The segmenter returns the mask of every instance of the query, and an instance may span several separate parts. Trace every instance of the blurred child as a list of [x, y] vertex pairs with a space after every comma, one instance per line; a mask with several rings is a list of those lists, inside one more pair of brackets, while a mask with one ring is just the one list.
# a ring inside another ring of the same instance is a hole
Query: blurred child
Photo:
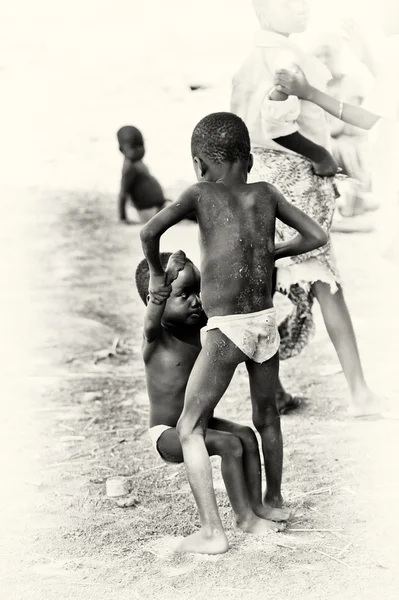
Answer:
[[168, 202], [165, 198], [162, 188], [157, 180], [152, 176], [142, 160], [145, 154], [144, 142], [142, 134], [136, 127], [130, 126], [124, 126], [118, 130], [117, 135], [120, 152], [124, 155], [124, 159], [120, 190], [118, 198], [118, 209], [119, 219], [124, 222], [128, 222], [126, 211], [127, 202], [130, 201], [138, 212], [139, 218], [141, 223], [145, 223], [164, 207]]
[[[309, 83], [301, 68], [289, 69], [280, 69], [276, 71], [275, 81], [276, 89], [281, 93], [293, 95], [318, 105], [330, 114], [350, 125], [368, 130], [376, 128], [375, 149], [373, 159], [373, 190], [382, 206], [379, 228], [382, 255], [399, 266], [399, 188], [397, 170], [399, 155], [399, 95], [398, 91], [399, 71], [399, 3], [395, 0], [380, 0], [381, 22], [383, 32], [388, 36], [387, 52], [381, 65], [376, 73], [377, 77], [373, 88], [366, 98], [363, 107], [350, 104], [336, 99]], [[366, 45], [365, 53], [370, 56], [370, 50]], [[364, 39], [360, 41], [364, 46], [368, 42]]]
[[[332, 177], [337, 173], [337, 165], [329, 151], [330, 137], [325, 112], [310, 102], [298, 101], [297, 97], [280, 94], [283, 90], [274, 88], [274, 74], [280, 67], [299, 65], [315, 85], [324, 88], [330, 76], [326, 68], [313, 56], [300, 50], [289, 38], [290, 34], [305, 32], [309, 16], [307, 0], [252, 0], [261, 28], [256, 37], [255, 47], [233, 81], [232, 110], [243, 118], [249, 127], [255, 158], [255, 168], [257, 177], [276, 186], [290, 202], [312, 217], [326, 232], [330, 233], [337, 195], [336, 187]], [[366, 415], [381, 411], [376, 398], [365, 381], [352, 322], [344, 297], [330, 237], [326, 245], [310, 253], [295, 257], [286, 265], [278, 265], [277, 286], [283, 291], [299, 286], [307, 295], [310, 306], [314, 296], [319, 302], [327, 330], [336, 350], [350, 389], [350, 414], [355, 415]], [[292, 233], [286, 226], [277, 224], [277, 239], [287, 240]], [[289, 405], [293, 400], [279, 383], [280, 403]], [[302, 326], [299, 322], [297, 327], [293, 329], [293, 334]]]

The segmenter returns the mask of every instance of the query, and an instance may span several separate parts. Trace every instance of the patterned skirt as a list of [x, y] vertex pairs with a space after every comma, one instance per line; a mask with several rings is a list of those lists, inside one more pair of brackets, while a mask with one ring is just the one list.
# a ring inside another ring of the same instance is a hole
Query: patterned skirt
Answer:
[[[336, 290], [340, 279], [330, 237], [325, 246], [308, 253], [286, 259], [277, 265], [277, 290], [288, 295], [293, 305], [292, 313], [279, 325], [281, 341], [280, 356], [282, 360], [299, 354], [314, 334], [314, 325], [312, 313], [313, 297], [310, 286], [318, 280], [329, 284], [333, 294]], [[286, 199], [311, 217], [329, 234], [335, 209], [338, 192], [333, 178], [321, 178], [313, 173], [311, 162], [299, 155], [261, 148], [253, 148], [255, 163], [251, 180], [262, 180], [272, 184], [283, 194]], [[278, 220], [276, 226], [276, 241], [284, 241], [290, 239], [296, 232]]]

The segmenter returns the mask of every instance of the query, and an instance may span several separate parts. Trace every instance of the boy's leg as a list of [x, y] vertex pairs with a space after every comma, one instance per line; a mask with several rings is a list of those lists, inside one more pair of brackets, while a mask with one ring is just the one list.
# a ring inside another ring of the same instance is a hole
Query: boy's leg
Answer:
[[185, 465], [188, 478], [200, 514], [201, 526], [200, 531], [190, 536], [183, 541], [180, 547], [181, 551], [204, 553], [221, 553], [227, 551], [228, 543], [220, 519], [213, 487], [211, 466], [204, 441], [204, 433], [207, 426], [207, 420], [226, 390], [232, 378], [237, 365], [245, 359], [245, 355], [232, 344], [218, 329], [207, 332], [204, 344], [190, 375], [186, 390], [184, 409], [177, 425], [177, 429], [182, 446]]
[[320, 305], [323, 317], [328, 333], [336, 351], [349, 386], [351, 396], [350, 413], [357, 416], [377, 414], [382, 411], [376, 397], [367, 386], [364, 376], [352, 322], [341, 287], [333, 294], [328, 284], [319, 281], [312, 285], [312, 290]]
[[[243, 447], [239, 438], [227, 432], [208, 429], [205, 435], [205, 445], [209, 456], [217, 455], [221, 457], [221, 470], [226, 489], [235, 517], [237, 526], [244, 532], [259, 534], [272, 531], [280, 531], [285, 528], [270, 521], [258, 518], [252, 509], [250, 504], [243, 466]], [[165, 431], [160, 437], [158, 443], [158, 449], [162, 457], [171, 462], [181, 463], [183, 459], [183, 452], [176, 428], [172, 428]]]
[[[278, 410], [280, 414], [284, 414], [299, 407], [302, 403], [302, 399], [297, 397], [293, 397], [292, 395], [285, 391], [280, 378], [278, 376], [276, 384], [276, 401]], [[272, 295], [276, 294], [277, 282], [277, 268], [275, 267], [273, 271], [272, 278]]]
[[[270, 519], [270, 512], [267, 507], [263, 506], [262, 497], [261, 462], [260, 458], [258, 442], [255, 433], [251, 427], [245, 426], [223, 419], [212, 417], [209, 421], [209, 427], [221, 432], [228, 432], [235, 438], [240, 440], [242, 447], [242, 460], [245, 482], [250, 504], [253, 511], [257, 516], [263, 519]], [[273, 514], [277, 521], [283, 521], [288, 519], [290, 512], [281, 510], [281, 514]]]
[[281, 489], [283, 458], [283, 445], [279, 415], [276, 404], [276, 385], [279, 367], [278, 351], [271, 359], [261, 364], [248, 360], [246, 364], [249, 376], [254, 425], [261, 437], [267, 487], [264, 501], [266, 506], [270, 507], [271, 512], [281, 513], [282, 502]]

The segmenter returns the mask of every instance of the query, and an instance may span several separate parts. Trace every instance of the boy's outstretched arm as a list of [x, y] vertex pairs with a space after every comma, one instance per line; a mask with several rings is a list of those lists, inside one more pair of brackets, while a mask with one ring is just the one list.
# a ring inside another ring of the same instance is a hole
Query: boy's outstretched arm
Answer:
[[275, 243], [275, 260], [286, 257], [302, 254], [316, 249], [326, 244], [328, 240], [328, 236], [320, 226], [310, 217], [290, 203], [276, 190], [277, 198], [276, 217], [284, 223], [298, 232], [294, 237], [287, 241]]
[[141, 241], [144, 254], [149, 264], [150, 272], [150, 292], [156, 294], [160, 292], [165, 285], [165, 273], [162, 267], [159, 254], [160, 248], [160, 238], [168, 229], [183, 219], [189, 214], [196, 211], [196, 205], [200, 195], [200, 189], [198, 185], [193, 185], [184, 192], [177, 201], [166, 207], [156, 215], [141, 229], [140, 234]]
[[178, 250], [171, 255], [168, 262], [165, 273], [165, 281], [163, 291], [165, 295], [153, 294], [150, 290], [144, 321], [144, 334], [145, 340], [149, 343], [156, 341], [159, 337], [161, 330], [162, 319], [165, 308], [166, 302], [172, 290], [171, 285], [173, 281], [177, 278], [180, 271], [184, 269], [186, 259], [186, 255], [182, 250]]
[[309, 159], [313, 164], [313, 169], [315, 174], [324, 177], [332, 177], [338, 172], [338, 165], [330, 153], [323, 147], [313, 142], [298, 132], [293, 133], [283, 137], [275, 138], [273, 141], [288, 149], [293, 151]]
[[275, 72], [275, 86], [278, 91], [304, 99], [317, 105], [333, 116], [349, 124], [363, 129], [370, 130], [381, 117], [358, 106], [346, 103], [342, 103], [331, 96], [310, 85], [301, 69], [297, 66], [295, 71], [291, 70], [281, 69]]

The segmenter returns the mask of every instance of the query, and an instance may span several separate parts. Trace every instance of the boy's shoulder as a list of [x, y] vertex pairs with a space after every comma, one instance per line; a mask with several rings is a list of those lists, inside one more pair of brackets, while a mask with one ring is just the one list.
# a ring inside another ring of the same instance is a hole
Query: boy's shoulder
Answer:
[[251, 186], [252, 190], [259, 195], [264, 199], [273, 200], [273, 199], [277, 200], [280, 194], [279, 190], [272, 184], [268, 182], [264, 181], [259, 181], [255, 182], [251, 182], [246, 185]]

